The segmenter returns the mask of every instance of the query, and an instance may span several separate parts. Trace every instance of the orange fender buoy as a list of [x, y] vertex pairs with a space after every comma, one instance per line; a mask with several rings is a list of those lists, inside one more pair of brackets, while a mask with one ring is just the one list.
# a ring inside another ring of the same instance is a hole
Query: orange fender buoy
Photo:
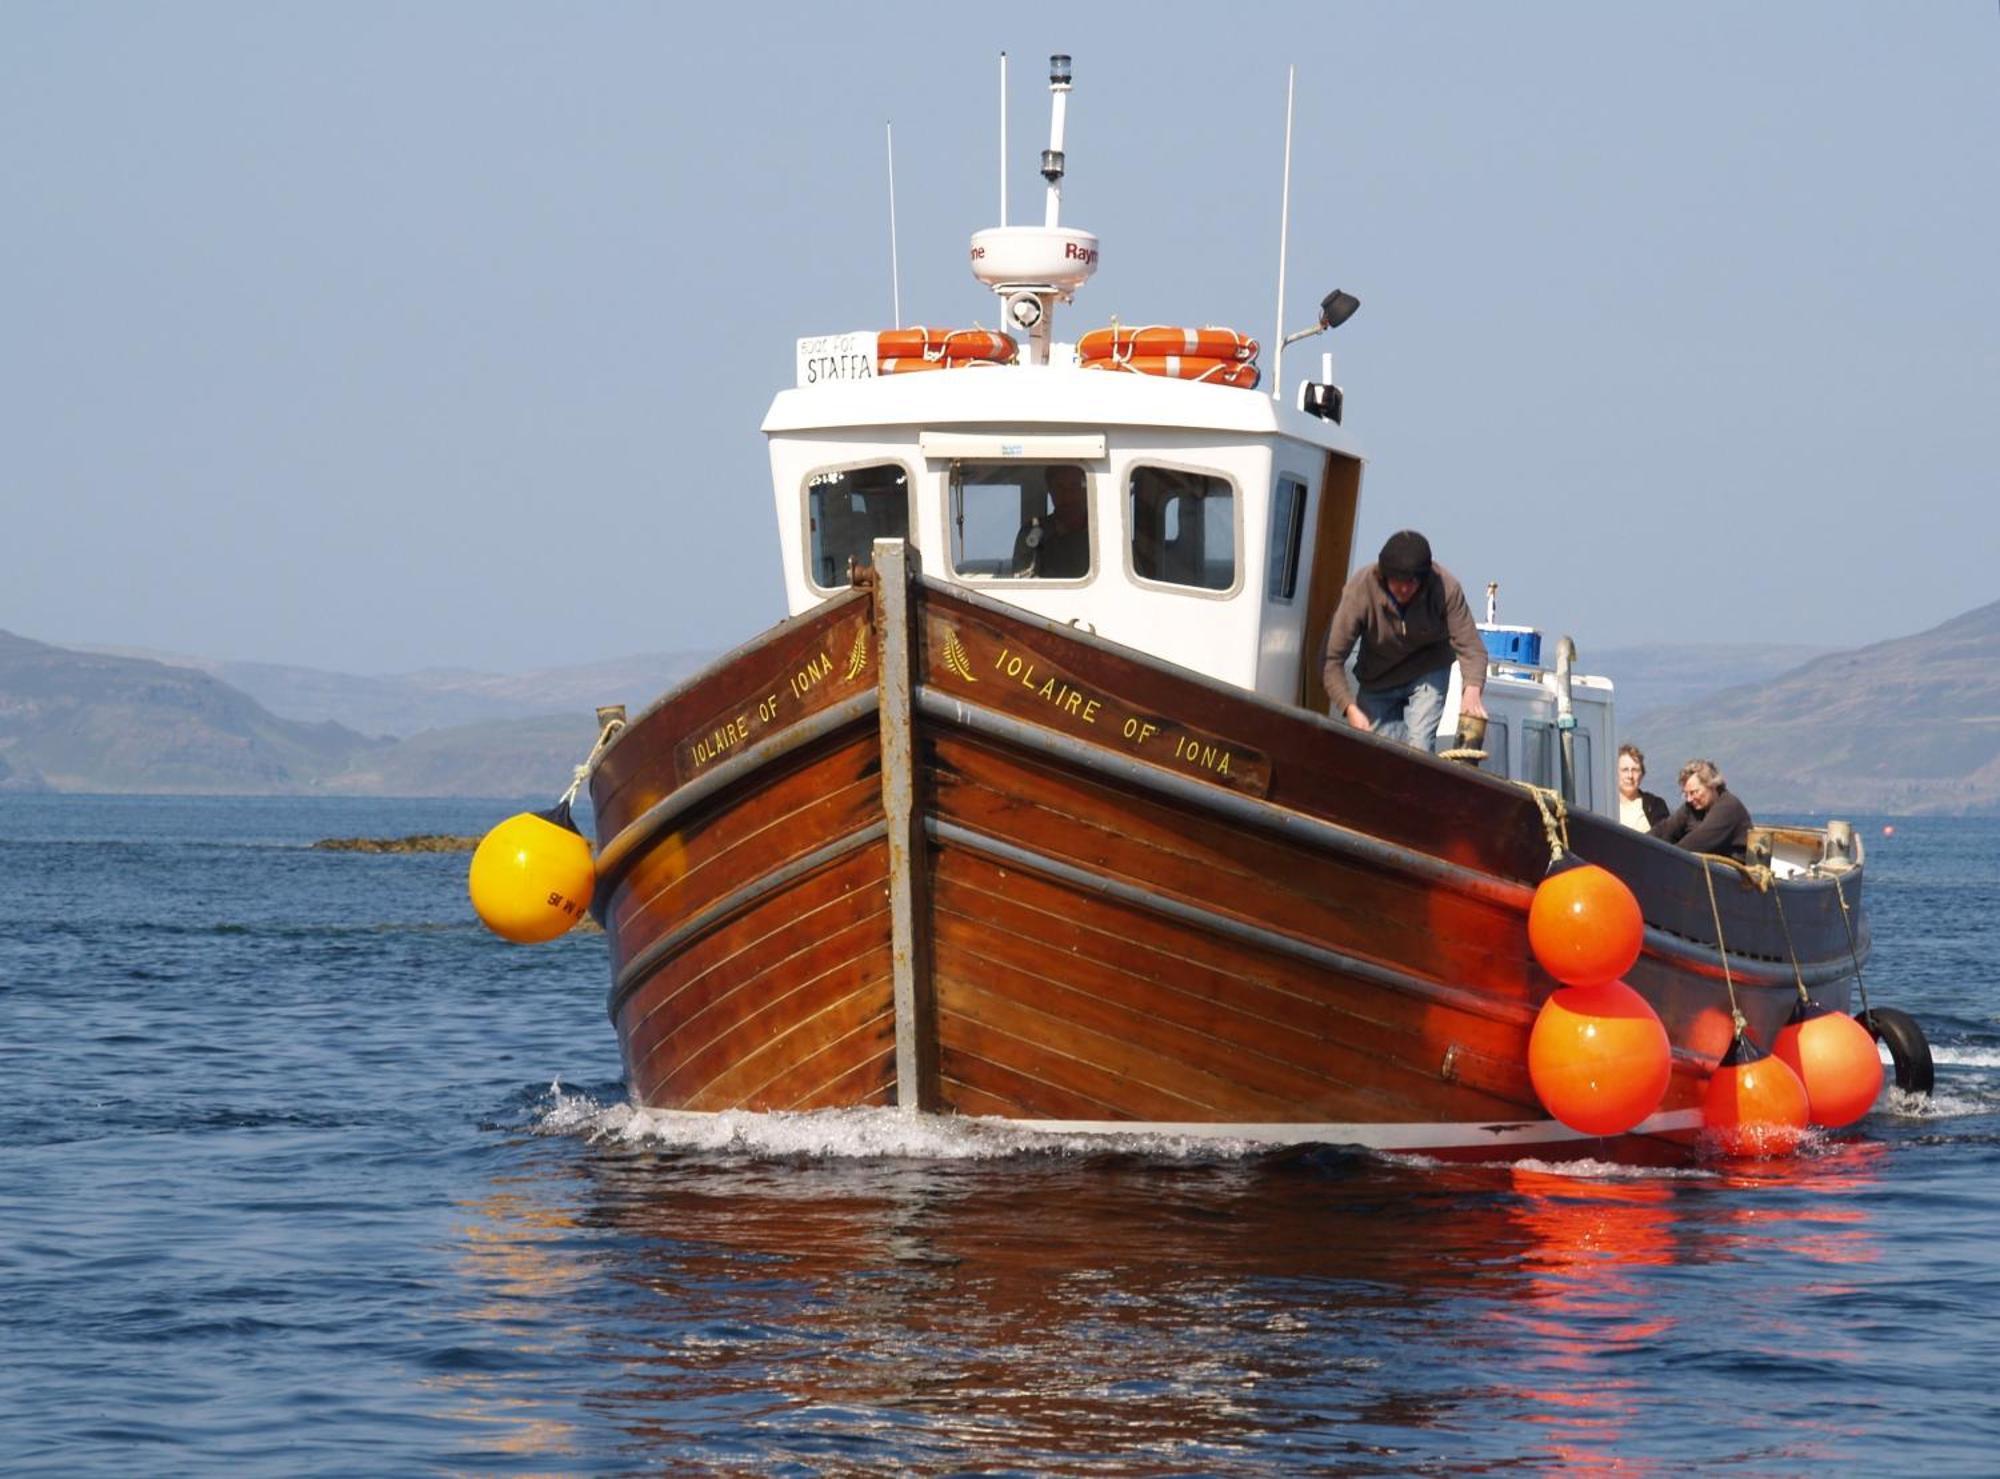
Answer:
[[1671, 1078], [1671, 1047], [1664, 1027], [1648, 1001], [1621, 980], [1597, 985], [1560, 987], [1544, 1002], [1531, 1033], [1528, 1051], [1529, 1078], [1548, 1113], [1571, 1128], [1592, 1135], [1617, 1135], [1633, 1128], [1656, 1110]]
[[1781, 1060], [1770, 1055], [1739, 1033], [1708, 1082], [1703, 1101], [1705, 1135], [1724, 1155], [1742, 1157], [1773, 1157], [1793, 1153], [1804, 1135], [1809, 1116], [1807, 1090], [1795, 1072]]
[[1216, 357], [1176, 355], [1156, 356], [1136, 355], [1120, 359], [1101, 358], [1082, 361], [1081, 368], [1087, 370], [1123, 371], [1138, 374], [1254, 389], [1259, 382], [1259, 372], [1254, 364]]
[[1643, 943], [1644, 923], [1639, 904], [1627, 884], [1601, 866], [1585, 864], [1548, 875], [1535, 890], [1527, 918], [1529, 941], [1536, 960], [1548, 974], [1568, 987], [1596, 985], [1621, 979], [1637, 960]]
[[1245, 362], [1256, 360], [1260, 345], [1256, 340], [1231, 329], [1213, 326], [1196, 328], [1157, 325], [1149, 326], [1115, 326], [1089, 331], [1078, 340], [1077, 348], [1080, 360], [1119, 359], [1131, 356], [1198, 356]]
[[1861, 1119], [1874, 1106], [1883, 1082], [1882, 1063], [1869, 1029], [1845, 1014], [1802, 1001], [1773, 1041], [1772, 1054], [1796, 1072], [1806, 1090], [1810, 1123], [1837, 1129]]

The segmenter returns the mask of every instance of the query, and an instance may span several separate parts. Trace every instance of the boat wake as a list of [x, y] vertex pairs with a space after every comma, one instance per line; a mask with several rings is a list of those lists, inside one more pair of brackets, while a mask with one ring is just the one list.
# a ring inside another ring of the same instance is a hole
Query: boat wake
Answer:
[[1273, 1147], [1262, 1142], [1160, 1134], [1050, 1133], [994, 1121], [911, 1114], [887, 1108], [853, 1108], [803, 1112], [726, 1111], [711, 1113], [647, 1110], [625, 1103], [601, 1104], [587, 1094], [565, 1090], [559, 1082], [551, 1085], [533, 1123], [538, 1133], [579, 1138], [594, 1143], [777, 1159], [893, 1159], [973, 1161], [1023, 1157], [1084, 1157], [1127, 1156], [1205, 1162], [1252, 1159], [1272, 1155]]

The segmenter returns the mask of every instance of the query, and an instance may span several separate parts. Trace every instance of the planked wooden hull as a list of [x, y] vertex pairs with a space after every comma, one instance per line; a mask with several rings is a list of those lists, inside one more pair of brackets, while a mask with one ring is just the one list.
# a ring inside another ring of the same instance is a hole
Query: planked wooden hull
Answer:
[[[1768, 1043], [1806, 983], [1827, 1004], [1842, 1007], [1867, 945], [1858, 855], [1838, 874], [1761, 887], [1736, 868], [1701, 861], [1594, 816], [1562, 817], [1526, 789], [1401, 748], [914, 574], [912, 558], [886, 552], [857, 589], [758, 638], [643, 714], [607, 749], [591, 781], [600, 845], [596, 909], [611, 941], [614, 1019], [635, 1101], [656, 1109], [766, 1111], [888, 1104], [1070, 1129], [1142, 1129], [1286, 1141], [1337, 1141], [1450, 1155], [1677, 1154], [1695, 1137], [1703, 1078], [1729, 1042], [1731, 988], [1757, 1039]], [[1552, 837], [1611, 869], [1633, 886], [1648, 921], [1646, 952], [1628, 978], [1658, 1009], [1675, 1046], [1675, 1072], [1660, 1112], [1617, 1145], [1581, 1138], [1545, 1116], [1527, 1079], [1525, 1047], [1537, 1008], [1552, 988], [1526, 946], [1525, 910], [1552, 857]]]

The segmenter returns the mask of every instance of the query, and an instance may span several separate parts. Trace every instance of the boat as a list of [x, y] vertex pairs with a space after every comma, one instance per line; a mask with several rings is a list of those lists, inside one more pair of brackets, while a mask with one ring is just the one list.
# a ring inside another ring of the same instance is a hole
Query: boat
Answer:
[[[1059, 221], [1069, 59], [1054, 58], [1045, 221], [974, 234], [972, 270], [998, 297], [1003, 330], [913, 329], [807, 336], [765, 419], [789, 615], [631, 718], [611, 710], [588, 777], [597, 849], [593, 912], [610, 946], [610, 1008], [635, 1104], [665, 1114], [897, 1107], [1068, 1132], [1154, 1133], [1282, 1144], [1335, 1143], [1447, 1157], [1684, 1157], [1699, 1144], [1704, 1088], [1738, 1031], [1768, 1045], [1804, 995], [1851, 1012], [1869, 947], [1862, 843], [1850, 825], [1758, 827], [1748, 867], [1690, 853], [1618, 824], [1612, 682], [1575, 671], [1570, 645], [1489, 619], [1485, 741], [1440, 755], [1384, 740], [1327, 717], [1318, 650], [1354, 556], [1363, 467], [1328, 360], [1289, 397], [1259, 388], [1258, 345], [1234, 331], [1116, 323], [1063, 343], [1053, 324], [1099, 268], [1099, 239]], [[1532, 1085], [1526, 1053], [1541, 1006], [1558, 987], [1529, 948], [1527, 914], [1550, 868], [1583, 860], [1627, 884], [1644, 915], [1643, 951], [1624, 978], [1655, 1010], [1671, 1044], [1671, 1072], [1656, 1109], [1617, 1135], [1585, 1133], [1551, 1116]], [[1356, 300], [1333, 292], [1303, 336], [1337, 327]]]

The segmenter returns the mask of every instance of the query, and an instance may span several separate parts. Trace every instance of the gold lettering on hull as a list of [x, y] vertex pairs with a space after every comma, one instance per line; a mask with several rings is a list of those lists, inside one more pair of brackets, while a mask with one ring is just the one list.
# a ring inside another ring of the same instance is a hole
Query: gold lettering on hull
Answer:
[[[1270, 763], [1262, 753], [1179, 722], [1169, 716], [1142, 711], [1086, 684], [1050, 660], [1006, 640], [993, 639], [990, 658], [981, 652], [976, 668], [1002, 686], [986, 703], [1074, 733], [1114, 751], [1120, 750], [1166, 768], [1194, 774], [1257, 795], [1269, 794]], [[940, 623], [944, 634], [936, 647], [939, 678], [954, 677], [965, 684], [978, 682], [970, 652], [956, 629]]]
[[846, 672], [843, 676], [843, 681], [851, 682], [865, 667], [868, 660], [869, 628], [865, 625], [857, 628], [853, 644], [849, 653]]
[[832, 658], [823, 651], [792, 674], [788, 680], [791, 691], [797, 697], [803, 699], [810, 690], [826, 678], [832, 671]]
[[946, 626], [944, 648], [942, 660], [947, 668], [970, 684], [979, 682], [972, 671], [969, 659], [955, 629]]
[[[865, 615], [855, 619], [851, 645], [845, 637], [843, 625], [822, 633], [820, 648], [799, 654], [796, 649], [760, 681], [756, 681], [734, 706], [708, 721], [677, 746], [679, 775], [685, 780], [734, 753], [759, 736], [827, 706], [849, 689], [869, 682], [864, 675], [869, 665], [869, 623]], [[832, 653], [847, 648], [844, 673]]]

